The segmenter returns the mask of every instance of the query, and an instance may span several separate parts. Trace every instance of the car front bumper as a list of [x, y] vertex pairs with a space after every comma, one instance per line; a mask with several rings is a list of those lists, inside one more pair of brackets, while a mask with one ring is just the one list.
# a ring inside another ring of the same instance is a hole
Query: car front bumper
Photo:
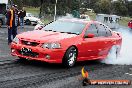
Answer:
[[[51, 63], [62, 63], [62, 59], [64, 55], [65, 51], [66, 50], [60, 49], [45, 49], [40, 47], [36, 47], [30, 46], [19, 44], [12, 43], [11, 46], [11, 55], [14, 56], [25, 58], [31, 60], [37, 60], [46, 62]], [[29, 51], [25, 51], [28, 50], [29, 48], [30, 49], [30, 53]], [[25, 49], [26, 49], [26, 50], [22, 50]]]

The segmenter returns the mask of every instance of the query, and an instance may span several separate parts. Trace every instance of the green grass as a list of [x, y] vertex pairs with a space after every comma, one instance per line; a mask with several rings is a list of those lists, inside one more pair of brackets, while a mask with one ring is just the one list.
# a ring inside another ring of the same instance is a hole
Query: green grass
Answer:
[[25, 7], [25, 9], [27, 13], [31, 13], [38, 16], [40, 12], [40, 8], [38, 6], [37, 8], [33, 7]]
[[45, 24], [47, 24], [51, 22], [52, 21], [54, 21], [46, 18], [42, 20], [41, 21]]
[[124, 26], [128, 26], [128, 22], [132, 19], [129, 17], [121, 17], [121, 20], [119, 22], [120, 25]]
[[[39, 16], [40, 11], [40, 7], [37, 8], [33, 7], [25, 7], [25, 9], [27, 13], [31, 13], [35, 15], [35, 16]], [[49, 18], [45, 18], [40, 20], [45, 24], [47, 24], [53, 20], [47, 19]]]

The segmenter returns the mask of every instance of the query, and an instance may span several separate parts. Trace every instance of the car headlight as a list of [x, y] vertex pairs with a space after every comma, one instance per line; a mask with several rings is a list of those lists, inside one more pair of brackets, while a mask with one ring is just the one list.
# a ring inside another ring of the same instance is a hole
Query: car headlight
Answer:
[[13, 40], [13, 42], [18, 43], [19, 43], [19, 40], [16, 36]]
[[45, 43], [41, 46], [44, 48], [53, 49], [57, 49], [61, 48], [61, 45], [58, 43]]

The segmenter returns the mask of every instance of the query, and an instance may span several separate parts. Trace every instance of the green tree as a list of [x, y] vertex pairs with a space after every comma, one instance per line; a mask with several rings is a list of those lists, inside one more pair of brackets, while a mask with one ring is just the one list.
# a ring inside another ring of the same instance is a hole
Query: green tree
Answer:
[[115, 1], [113, 4], [114, 13], [118, 15], [125, 16], [128, 14], [128, 9], [125, 5], [125, 3], [121, 0], [117, 0], [119, 1]]
[[14, 5], [15, 3], [18, 7], [18, 9], [21, 9], [23, 4], [21, 3], [24, 1], [20, 0], [12, 0]]
[[95, 8], [94, 9], [96, 13], [99, 13], [110, 14], [111, 10], [110, 12], [111, 8], [111, 1], [109, 0], [99, 0], [99, 1], [95, 3]]
[[[80, 8], [88, 8], [92, 9], [97, 13], [111, 14], [112, 12], [112, 14], [123, 15], [123, 16], [130, 15], [131, 17], [132, 13], [132, 1], [124, 0], [115, 0], [117, 1], [109, 0], [58, 0], [57, 9], [57, 15], [65, 15], [67, 13], [72, 13], [72, 11], [76, 11], [80, 12]], [[11, 0], [15, 3], [13, 4], [17, 4], [19, 9], [21, 9], [21, 7], [25, 6], [40, 7], [40, 15], [50, 14], [54, 14], [54, 9], [55, 1], [57, 0]]]
[[128, 15], [131, 16], [132, 16], [132, 1], [130, 1], [126, 0], [125, 3], [126, 6], [128, 10]]

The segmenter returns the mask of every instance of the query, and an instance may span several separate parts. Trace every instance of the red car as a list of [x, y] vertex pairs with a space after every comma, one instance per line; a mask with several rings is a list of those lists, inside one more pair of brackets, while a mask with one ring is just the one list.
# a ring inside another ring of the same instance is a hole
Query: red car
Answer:
[[38, 60], [50, 63], [63, 63], [65, 66], [70, 67], [74, 66], [77, 61], [93, 60], [98, 59], [104, 59], [109, 55], [112, 48], [116, 46], [115, 52], [116, 56], [119, 52], [122, 41], [122, 38], [120, 34], [116, 32], [114, 32], [109, 28], [103, 24], [99, 22], [95, 21], [90, 21], [75, 19], [61, 19], [47, 25], [41, 30], [36, 30], [23, 33], [16, 36], [13, 41], [11, 45], [11, 53], [13, 56], [17, 56], [21, 59]]
[[130, 22], [129, 20], [128, 27], [132, 29], [132, 19]]

